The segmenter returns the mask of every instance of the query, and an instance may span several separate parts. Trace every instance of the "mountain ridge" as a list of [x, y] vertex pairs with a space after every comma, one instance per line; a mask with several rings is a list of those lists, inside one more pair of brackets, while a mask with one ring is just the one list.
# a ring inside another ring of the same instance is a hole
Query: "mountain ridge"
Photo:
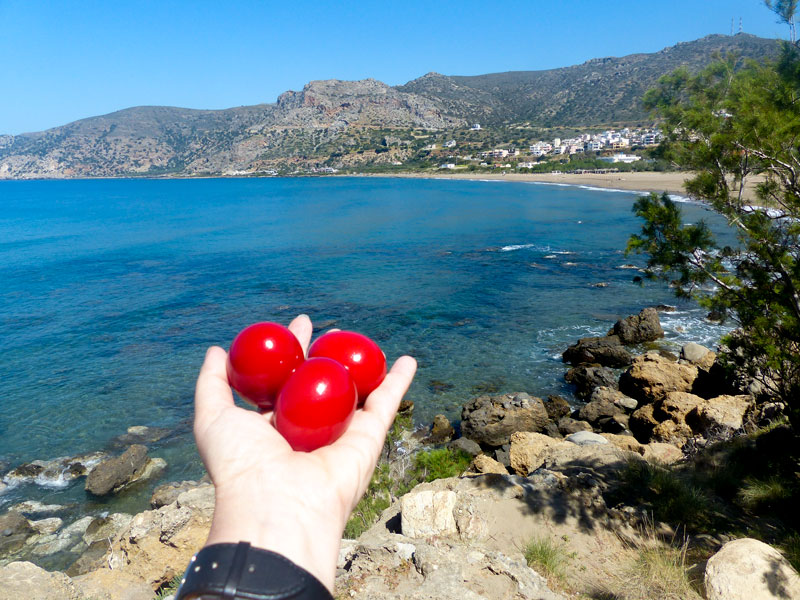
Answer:
[[[284, 91], [275, 102], [213, 110], [162, 106], [138, 106], [79, 120], [43, 131], [0, 136], [0, 175], [1, 179], [89, 177], [178, 174], [184, 175], [240, 173], [271, 169], [277, 165], [320, 164], [335, 155], [351, 154], [359, 144], [374, 145], [370, 132], [388, 130], [440, 131], [463, 128], [476, 121], [493, 128], [519, 122], [538, 127], [594, 126], [614, 122], [632, 122], [647, 119], [639, 99], [659, 78], [682, 64], [695, 71], [708, 63], [715, 52], [736, 52], [747, 58], [763, 58], [776, 55], [779, 42], [745, 34], [733, 36], [714, 35], [664, 48], [657, 52], [591, 59], [577, 65], [537, 71], [509, 71], [480, 75], [450, 76], [432, 72], [395, 87], [371, 78], [352, 82], [335, 79], [310, 81], [300, 91]], [[363, 150], [353, 161], [405, 158], [408, 153], [394, 153], [379, 157]]]

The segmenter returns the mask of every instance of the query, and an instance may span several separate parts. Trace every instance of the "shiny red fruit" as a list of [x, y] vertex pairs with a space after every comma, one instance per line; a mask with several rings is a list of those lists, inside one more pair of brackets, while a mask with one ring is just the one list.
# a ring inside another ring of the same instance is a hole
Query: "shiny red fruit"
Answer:
[[233, 341], [229, 350], [226, 370], [229, 384], [245, 399], [263, 410], [271, 410], [279, 392], [284, 384], [292, 374], [304, 361], [303, 349], [295, 336], [288, 328], [276, 323], [264, 322], [251, 325], [240, 332]]
[[380, 385], [386, 374], [386, 359], [384, 354], [376, 343], [368, 337], [358, 333], [349, 331], [337, 331], [324, 334], [311, 345], [308, 354], [309, 358], [314, 357], [325, 357], [333, 359], [342, 364], [350, 373], [357, 387], [359, 406], [363, 404], [371, 392]]
[[274, 416], [276, 428], [295, 450], [309, 452], [335, 441], [343, 434], [350, 422], [356, 409], [357, 397], [356, 387], [348, 371], [339, 363], [329, 358], [317, 357], [306, 360], [287, 381], [281, 390], [276, 403]]

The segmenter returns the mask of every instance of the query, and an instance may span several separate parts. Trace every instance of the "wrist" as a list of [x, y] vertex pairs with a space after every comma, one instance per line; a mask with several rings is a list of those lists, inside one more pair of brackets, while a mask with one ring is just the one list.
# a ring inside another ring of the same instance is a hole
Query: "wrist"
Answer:
[[215, 511], [206, 545], [225, 543], [249, 542], [253, 547], [271, 551], [282, 555], [310, 573], [331, 591], [333, 590], [337, 559], [344, 523], [337, 519], [334, 510], [323, 514], [310, 505], [319, 506], [319, 504], [298, 502], [297, 498], [283, 497], [278, 493], [270, 494], [267, 501], [256, 504], [242, 500], [257, 496], [217, 489]]

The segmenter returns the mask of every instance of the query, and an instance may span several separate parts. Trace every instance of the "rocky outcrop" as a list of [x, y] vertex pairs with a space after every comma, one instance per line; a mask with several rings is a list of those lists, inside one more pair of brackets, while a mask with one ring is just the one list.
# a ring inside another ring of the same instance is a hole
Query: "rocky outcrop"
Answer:
[[33, 534], [35, 530], [29, 521], [19, 513], [15, 511], [10, 511], [0, 517], [0, 558], [9, 555], [21, 549], [24, 545], [29, 536]]
[[525, 393], [516, 393], [497, 396], [480, 396], [470, 401], [463, 407], [461, 429], [464, 436], [484, 446], [491, 447], [499, 447], [509, 443], [511, 434], [520, 431], [543, 431], [549, 421], [547, 412], [541, 399], [532, 397]]
[[708, 600], [784, 600], [800, 598], [800, 576], [777, 550], [755, 539], [743, 538], [726, 543], [707, 563], [704, 580]]
[[75, 585], [67, 575], [57, 572], [49, 572], [29, 562], [12, 562], [0, 568], [0, 600], [19, 600], [23, 599], [40, 600], [84, 600], [85, 596], [79, 592]]
[[650, 341], [654, 341], [664, 336], [664, 332], [661, 326], [656, 308], [645, 308], [637, 315], [630, 316], [617, 322], [608, 334], [617, 336], [622, 344], [637, 344]]
[[428, 435], [423, 441], [427, 444], [442, 444], [450, 441], [455, 433], [455, 431], [452, 425], [445, 415], [441, 414], [437, 414], [434, 418]]
[[550, 590], [545, 579], [528, 567], [520, 553], [510, 555], [498, 551], [475, 548], [452, 541], [430, 543], [420, 540], [406, 540], [398, 535], [398, 539], [380, 543], [355, 545], [346, 553], [342, 576], [337, 581], [337, 598], [367, 598], [371, 600], [425, 600], [455, 598], [466, 600], [566, 600], [563, 596]]
[[194, 552], [201, 548], [208, 534], [214, 506], [214, 489], [212, 484], [202, 484], [195, 488], [180, 494], [175, 502], [155, 510], [145, 511], [134, 516], [129, 525], [112, 540], [104, 559], [112, 570], [120, 570], [143, 580], [154, 589], [172, 579], [184, 569]]
[[691, 417], [694, 421], [696, 429], [704, 434], [713, 433], [717, 435], [727, 436], [742, 429], [746, 413], [753, 407], [755, 401], [753, 397], [748, 395], [733, 396], [725, 395], [710, 399], [702, 405], [698, 405]]
[[5, 484], [12, 485], [27, 484], [31, 483], [43, 485], [62, 484], [86, 475], [92, 468], [106, 457], [106, 453], [96, 452], [72, 457], [62, 457], [49, 460], [37, 460], [20, 465], [7, 473], [2, 479]]
[[619, 337], [612, 335], [611, 336], [582, 338], [575, 344], [567, 348], [562, 357], [563, 361], [575, 365], [586, 363], [597, 364], [608, 367], [625, 367], [631, 363], [632, 356], [622, 345]]
[[[581, 465], [596, 468], [605, 468], [622, 465], [629, 456], [612, 444], [607, 443], [598, 443], [581, 445], [563, 440], [557, 440], [541, 434], [529, 432], [517, 432], [511, 438], [510, 461], [512, 470], [522, 476], [526, 476], [540, 468], [548, 469], [556, 465], [576, 466]], [[631, 455], [638, 459], [638, 455]]]
[[621, 375], [619, 381], [619, 388], [621, 392], [643, 403], [651, 403], [661, 399], [671, 392], [691, 392], [693, 384], [698, 375], [698, 369], [693, 365], [676, 363], [654, 352], [649, 352], [635, 358], [630, 368]]

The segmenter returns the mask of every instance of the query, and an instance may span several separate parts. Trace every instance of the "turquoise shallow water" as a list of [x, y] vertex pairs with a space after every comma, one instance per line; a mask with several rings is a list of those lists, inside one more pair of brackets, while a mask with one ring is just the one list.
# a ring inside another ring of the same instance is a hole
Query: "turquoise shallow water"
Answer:
[[[516, 183], [357, 178], [127, 181], [0, 182], [0, 334], [5, 346], [0, 367], [0, 466], [100, 449], [131, 425], [167, 426], [176, 433], [151, 450], [171, 463], [167, 478], [197, 477], [201, 471], [189, 432], [194, 377], [208, 344], [227, 345], [239, 329], [259, 319], [286, 322], [301, 312], [374, 337], [391, 359], [405, 352], [417, 357], [421, 368], [409, 395], [417, 404], [416, 420], [427, 423], [438, 411], [456, 419], [464, 402], [482, 389], [569, 394], [559, 353], [578, 337], [605, 332], [614, 320], [652, 304], [677, 302], [661, 282], [639, 286], [630, 281], [636, 272], [618, 267], [642, 259], [622, 255], [627, 237], [640, 226], [630, 210], [635, 194]], [[663, 316], [670, 342], [713, 343], [721, 331], [703, 320], [700, 309], [679, 303], [679, 312]], [[85, 503], [81, 482], [66, 489], [15, 489], [0, 495], [0, 505], [26, 495]], [[701, 207], [685, 204], [686, 221], [708, 218], [717, 230], [723, 225]], [[139, 506], [143, 495], [123, 501]]]

